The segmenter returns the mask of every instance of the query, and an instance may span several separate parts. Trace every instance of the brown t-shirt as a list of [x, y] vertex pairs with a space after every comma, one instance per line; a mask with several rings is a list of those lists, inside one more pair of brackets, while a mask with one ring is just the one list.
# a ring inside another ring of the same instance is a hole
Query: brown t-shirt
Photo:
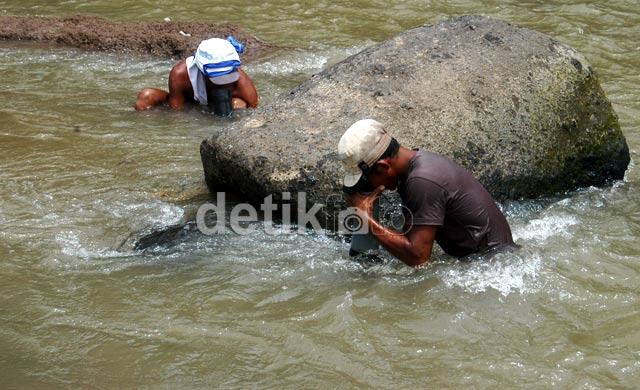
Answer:
[[428, 151], [418, 150], [411, 160], [407, 177], [399, 187], [399, 192], [404, 204], [413, 215], [408, 221], [415, 225], [426, 225], [437, 226], [436, 241], [446, 253], [460, 258], [473, 253], [480, 253], [496, 247], [514, 245], [510, 228], [505, 218], [488, 192], [469, 172], [448, 158]]

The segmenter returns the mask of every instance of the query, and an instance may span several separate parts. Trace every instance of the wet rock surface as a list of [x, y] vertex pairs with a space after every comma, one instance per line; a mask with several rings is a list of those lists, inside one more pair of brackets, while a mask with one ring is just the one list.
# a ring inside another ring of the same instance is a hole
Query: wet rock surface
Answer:
[[[464, 16], [434, 25], [415, 28], [354, 55], [316, 75], [295, 89], [226, 128], [200, 144], [206, 182], [211, 192], [231, 190], [256, 203], [269, 194], [277, 201], [280, 193], [306, 191], [308, 204], [324, 201], [341, 189], [342, 169], [336, 154], [336, 145], [343, 132], [356, 120], [369, 117], [380, 120], [403, 145], [423, 148], [449, 156], [472, 172], [497, 200], [543, 196], [591, 185], [600, 185], [622, 178], [629, 162], [629, 152], [616, 115], [600, 86], [596, 73], [582, 55], [572, 48], [544, 34], [484, 16]], [[337, 209], [328, 207], [320, 218], [331, 219]]]
[[224, 38], [229, 35], [233, 35], [248, 46], [243, 59], [249, 61], [266, 56], [274, 51], [275, 47], [247, 33], [240, 26], [215, 24], [208, 22], [152, 21], [126, 22], [114, 21], [99, 17], [86, 15], [77, 15], [70, 17], [15, 16], [0, 16], [0, 40], [9, 41], [31, 41], [63, 46], [80, 48], [84, 50], [139, 54], [165, 58], [183, 58], [192, 54], [202, 40], [213, 37]]

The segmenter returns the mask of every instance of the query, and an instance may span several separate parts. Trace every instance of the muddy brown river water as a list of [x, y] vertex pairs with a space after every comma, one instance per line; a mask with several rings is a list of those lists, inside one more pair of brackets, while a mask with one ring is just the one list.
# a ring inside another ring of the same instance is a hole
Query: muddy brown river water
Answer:
[[[349, 388], [354, 387], [443, 388], [640, 388], [640, 172], [633, 162], [624, 180], [605, 188], [587, 188], [553, 198], [502, 203], [522, 251], [466, 264], [438, 255], [432, 265], [416, 271], [390, 259], [384, 264], [366, 268], [347, 260], [347, 243], [324, 234], [269, 235], [258, 229], [249, 235], [197, 236], [170, 248], [141, 253], [117, 247], [131, 231], [177, 223], [207, 196], [197, 185], [202, 176], [198, 144], [225, 124], [197, 107], [180, 113], [162, 109], [138, 114], [130, 108], [136, 93], [143, 86], [164, 86], [172, 61], [0, 42], [0, 388], [227, 388], [264, 387]], [[66, 1], [0, 1], [0, 15], [68, 15], [90, 13], [117, 20], [215, 20], [239, 24], [262, 39], [288, 48], [276, 56], [247, 66], [266, 103], [327, 66], [407, 28], [461, 14], [482, 13], [545, 32], [577, 48], [590, 60], [617, 112], [635, 162], [640, 146], [640, 5], [636, 0], [586, 1], [570, 4], [560, 1], [326, 1], [220, 2]]]

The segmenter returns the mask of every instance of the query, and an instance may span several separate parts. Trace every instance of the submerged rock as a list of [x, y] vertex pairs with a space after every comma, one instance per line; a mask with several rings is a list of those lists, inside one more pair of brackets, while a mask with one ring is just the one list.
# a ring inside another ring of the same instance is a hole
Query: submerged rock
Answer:
[[[342, 169], [335, 153], [339, 137], [356, 120], [369, 117], [382, 122], [404, 146], [424, 148], [449, 156], [472, 172], [496, 199], [537, 197], [622, 178], [629, 162], [629, 152], [616, 115], [599, 84], [596, 74], [585, 58], [574, 49], [544, 34], [484, 16], [464, 16], [434, 25], [415, 28], [352, 56], [320, 73], [271, 104], [258, 109], [251, 116], [234, 123], [201, 144], [201, 153], [207, 185], [212, 192], [230, 189], [256, 203], [272, 192], [276, 200], [281, 192], [307, 191], [307, 203], [322, 202], [341, 189]], [[335, 210], [328, 208], [324, 217], [334, 216]]]
[[[190, 221], [182, 223], [163, 227], [155, 228], [139, 237], [135, 238], [133, 246], [133, 250], [139, 251], [151, 248], [165, 248], [176, 245], [185, 240], [190, 236], [198, 233], [197, 227], [195, 221]], [[119, 249], [123, 247], [125, 243], [123, 242]], [[131, 240], [132, 235], [127, 240], [127, 242]]]
[[243, 58], [247, 62], [271, 53], [276, 48], [245, 32], [242, 28], [232, 25], [223, 25], [206, 22], [137, 21], [133, 22], [112, 21], [96, 16], [79, 15], [70, 17], [14, 16], [0, 16], [0, 40], [46, 42], [54, 45], [76, 47], [84, 50], [120, 52], [151, 55], [166, 58], [182, 58], [191, 55], [202, 40], [213, 37], [225, 37], [231, 34], [247, 45], [247, 51]]

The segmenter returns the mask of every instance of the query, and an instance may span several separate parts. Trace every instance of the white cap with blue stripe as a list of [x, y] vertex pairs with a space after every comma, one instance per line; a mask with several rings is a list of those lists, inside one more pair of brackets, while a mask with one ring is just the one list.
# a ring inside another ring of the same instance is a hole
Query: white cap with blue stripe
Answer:
[[200, 71], [208, 77], [212, 83], [219, 85], [229, 84], [238, 80], [240, 75], [237, 70], [241, 65], [240, 59], [235, 47], [229, 41], [218, 38], [212, 38], [202, 41], [199, 45], [195, 55], [195, 62]]

